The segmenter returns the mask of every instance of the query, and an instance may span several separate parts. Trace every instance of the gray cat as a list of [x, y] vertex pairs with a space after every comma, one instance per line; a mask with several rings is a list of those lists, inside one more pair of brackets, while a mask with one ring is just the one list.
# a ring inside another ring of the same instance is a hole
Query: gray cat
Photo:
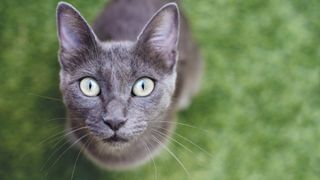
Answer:
[[74, 144], [79, 144], [81, 149], [89, 158], [102, 167], [108, 169], [126, 169], [134, 167], [143, 163], [154, 156], [166, 143], [174, 128], [176, 112], [187, 107], [192, 97], [198, 90], [202, 65], [201, 58], [196, 46], [191, 37], [185, 17], [180, 14], [176, 3], [171, 1], [153, 0], [112, 0], [95, 21], [92, 29], [75, 8], [64, 2], [58, 4], [57, 11], [57, 18], [58, 34], [60, 45], [59, 60], [61, 68], [60, 75], [60, 87], [68, 116], [67, 128]]

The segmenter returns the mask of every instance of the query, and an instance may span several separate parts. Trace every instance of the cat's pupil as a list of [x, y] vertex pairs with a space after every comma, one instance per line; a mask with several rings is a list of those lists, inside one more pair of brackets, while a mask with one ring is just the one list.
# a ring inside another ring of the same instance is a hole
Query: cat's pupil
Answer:
[[143, 91], [145, 87], [144, 82], [143, 81], [142, 84], [142, 86], [141, 84]]
[[89, 89], [93, 88], [92, 87], [92, 83], [90, 81], [89, 83]]

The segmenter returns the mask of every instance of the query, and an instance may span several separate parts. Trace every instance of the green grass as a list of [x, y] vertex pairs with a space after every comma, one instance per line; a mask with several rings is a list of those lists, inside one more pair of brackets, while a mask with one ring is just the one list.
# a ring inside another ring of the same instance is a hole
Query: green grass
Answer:
[[[168, 146], [183, 162], [191, 175], [189, 179], [213, 180], [236, 179], [252, 180], [261, 179], [320, 179], [320, 173], [320, 20], [320, 2], [316, 0], [305, 1], [297, 0], [245, 1], [223, 0], [184, 0], [183, 7], [190, 20], [194, 34], [202, 50], [206, 65], [202, 91], [188, 110], [179, 114], [179, 122], [192, 124], [210, 132], [204, 133], [200, 130], [178, 125], [177, 131], [211, 153], [212, 157], [177, 136], [174, 137], [190, 148], [194, 153], [189, 152], [179, 145], [173, 142]], [[58, 46], [55, 29], [55, 8], [58, 1], [14, 0], [2, 0], [0, 7], [0, 140], [0, 179], [70, 179], [74, 162], [79, 151], [75, 149], [68, 151], [54, 167], [41, 168], [55, 148], [53, 142], [38, 144], [41, 140], [63, 129], [64, 119], [49, 120], [53, 118], [60, 118], [66, 116], [62, 102], [41, 98], [36, 95], [60, 98], [58, 87], [58, 74], [59, 68], [57, 57]], [[154, 179], [155, 173], [152, 162], [132, 171], [124, 172], [102, 171], [81, 155], [76, 168], [75, 179], [129, 179], [133, 180]], [[155, 160], [158, 179], [188, 179], [183, 169], [169, 153], [164, 151]], [[106, 1], [93, 1], [71, 1], [91, 23]], [[54, 162], [58, 155], [54, 155], [49, 164]]]

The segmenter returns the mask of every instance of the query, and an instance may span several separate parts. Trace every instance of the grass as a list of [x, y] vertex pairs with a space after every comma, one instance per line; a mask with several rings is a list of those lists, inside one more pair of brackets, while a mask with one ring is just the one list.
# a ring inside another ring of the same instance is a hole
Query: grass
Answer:
[[[203, 180], [222, 179], [319, 179], [320, 175], [320, 59], [320, 2], [314, 0], [306, 1], [292, 0], [276, 1], [278, 0], [265, 1], [203, 0], [199, 1], [183, 0], [183, 7], [190, 20], [194, 34], [200, 45], [206, 63], [202, 91], [188, 110], [179, 114], [179, 122], [192, 124], [210, 132], [204, 133], [200, 130], [179, 125], [176, 132], [188, 138], [212, 154], [212, 157], [176, 135], [174, 137], [194, 152], [190, 153], [174, 141], [168, 146], [181, 160], [190, 174], [189, 178], [181, 166], [164, 150], [155, 160], [158, 179], [199, 179]], [[54, 150], [54, 142], [39, 144], [42, 139], [63, 130], [65, 111], [62, 102], [43, 98], [36, 95], [60, 98], [58, 87], [58, 71], [57, 52], [58, 46], [55, 29], [55, 8], [58, 1], [12, 0], [2, 0], [0, 8], [0, 119], [0, 178], [5, 180], [20, 179], [70, 179], [74, 163], [79, 151], [75, 148], [67, 152], [58, 163], [41, 171], [43, 165]], [[125, 172], [116, 172], [100, 170], [81, 155], [76, 167], [74, 179], [128, 179], [135, 180], [156, 178], [152, 161], [137, 169]], [[73, 0], [69, 2], [75, 5], [91, 23], [104, 4], [105, 0], [89, 1]], [[49, 164], [54, 162], [58, 155], [54, 155]]]

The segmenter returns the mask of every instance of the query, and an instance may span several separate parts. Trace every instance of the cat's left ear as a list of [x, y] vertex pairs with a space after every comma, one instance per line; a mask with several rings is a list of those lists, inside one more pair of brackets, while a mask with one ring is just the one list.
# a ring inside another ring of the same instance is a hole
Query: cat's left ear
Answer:
[[164, 62], [165, 66], [172, 67], [176, 63], [178, 51], [179, 29], [179, 11], [176, 3], [168, 3], [159, 10], [151, 19], [146, 25], [138, 37], [138, 45], [141, 46], [145, 50], [159, 57], [160, 55], [160, 59]]
[[69, 4], [64, 2], [60, 2], [57, 7], [57, 27], [60, 44], [61, 49], [68, 52], [71, 52], [75, 50], [88, 49], [96, 45], [96, 37], [94, 33], [88, 24], [85, 20], [80, 14], [73, 6]]

